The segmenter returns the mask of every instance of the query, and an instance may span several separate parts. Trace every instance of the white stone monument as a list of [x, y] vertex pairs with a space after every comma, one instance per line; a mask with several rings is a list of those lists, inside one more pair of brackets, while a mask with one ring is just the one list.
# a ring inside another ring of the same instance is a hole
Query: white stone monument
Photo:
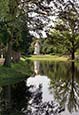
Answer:
[[40, 45], [38, 41], [36, 41], [34, 48], [34, 53], [35, 55], [39, 55], [40, 53]]

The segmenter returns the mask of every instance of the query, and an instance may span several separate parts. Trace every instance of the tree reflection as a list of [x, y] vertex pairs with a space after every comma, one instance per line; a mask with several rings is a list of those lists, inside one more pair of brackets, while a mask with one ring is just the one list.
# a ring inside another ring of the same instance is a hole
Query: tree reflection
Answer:
[[0, 114], [3, 115], [57, 115], [57, 114], [59, 115], [63, 110], [63, 108], [62, 108], [56, 103], [52, 101], [50, 102], [43, 102], [42, 99], [42, 86], [40, 83], [39, 87], [34, 90], [33, 89], [34, 86], [31, 86], [27, 87], [26, 85], [26, 81], [23, 81], [19, 83], [18, 84], [6, 86], [2, 87], [2, 89], [0, 93]]
[[[40, 62], [40, 66], [40, 68], [39, 67], [39, 66], [35, 66], [35, 68], [39, 71], [38, 73], [36, 74], [39, 74], [39, 73], [40, 72], [40, 74], [44, 75], [45, 75], [49, 76], [51, 80], [51, 84], [50, 89], [52, 93], [52, 87], [54, 88], [55, 96], [54, 94], [56, 101], [58, 101], [60, 105], [64, 108], [64, 107], [68, 109], [67, 110], [71, 113], [74, 111], [75, 111], [79, 110], [79, 97], [78, 99], [79, 95], [79, 71], [75, 65], [73, 61], [72, 63], [68, 62], [69, 63], [65, 62], [64, 63], [62, 62]], [[39, 65], [38, 63], [37, 65]], [[38, 70], [37, 68], [38, 68], [39, 68]]]
[[60, 105], [64, 107], [64, 106], [68, 108], [69, 112], [73, 113], [71, 112], [76, 111], [79, 109], [79, 97], [78, 99], [79, 95], [79, 85], [77, 80], [76, 79], [77, 77], [75, 76], [79, 75], [79, 72], [75, 66], [74, 62], [72, 62], [70, 67], [68, 64], [69, 67], [67, 68], [65, 73], [61, 74], [61, 77], [59, 73], [58, 72], [57, 76], [53, 77], [53, 79], [51, 81], [51, 86], [53, 86], [55, 93], [55, 98], [60, 104]]
[[76, 110], [76, 112], [79, 107], [79, 97], [78, 99], [79, 95], [79, 85], [75, 79], [75, 66], [73, 61], [72, 63], [72, 69], [71, 67], [72, 72], [71, 70], [72, 73], [71, 86], [70, 94], [68, 106], [70, 112], [72, 112], [74, 110]]

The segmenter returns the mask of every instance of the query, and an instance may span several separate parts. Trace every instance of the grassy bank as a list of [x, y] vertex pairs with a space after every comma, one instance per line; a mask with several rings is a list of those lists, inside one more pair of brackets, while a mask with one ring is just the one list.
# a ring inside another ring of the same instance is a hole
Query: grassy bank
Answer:
[[[67, 57], [63, 56], [57, 56], [53, 55], [55, 56], [51, 55], [37, 55], [39, 56], [35, 55], [30, 55], [32, 56], [26, 56], [28, 57], [24, 56], [22, 57], [20, 62], [18, 63], [12, 63], [11, 68], [5, 67], [1, 65], [0, 66], [0, 86], [5, 85], [13, 84], [27, 78], [27, 77], [31, 76], [33, 72], [30, 70], [31, 66], [30, 65], [29, 60], [35, 61], [33, 60], [47, 61], [66, 61], [69, 59]], [[27, 65], [28, 62], [28, 67]], [[27, 59], [28, 61], [26, 61]]]
[[33, 55], [29, 56], [24, 56], [20, 59], [24, 61], [29, 59], [30, 60], [34, 60], [47, 61], [45, 60], [52, 61], [67, 61], [68, 59], [68, 57], [62, 56], [50, 55]]
[[5, 67], [1, 65], [0, 66], [0, 86], [13, 84], [18, 82], [29, 77], [31, 74], [31, 72], [28, 68], [26, 64], [26, 62], [22, 61], [21, 61], [18, 63], [12, 64], [12, 67], [11, 68]]

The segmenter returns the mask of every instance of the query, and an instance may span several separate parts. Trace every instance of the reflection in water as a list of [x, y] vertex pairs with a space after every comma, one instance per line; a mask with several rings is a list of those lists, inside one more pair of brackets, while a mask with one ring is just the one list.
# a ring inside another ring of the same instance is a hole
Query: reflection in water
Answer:
[[74, 62], [72, 62], [71, 69], [71, 74], [72, 72], [71, 79], [71, 83], [70, 81], [71, 86], [69, 99], [68, 106], [68, 108], [70, 112], [77, 111], [79, 108], [79, 84], [76, 82], [75, 77], [75, 70], [76, 72], [75, 68], [76, 70]]
[[[43, 74], [45, 74], [50, 77], [50, 78], [49, 82], [51, 83], [49, 87], [49, 89], [52, 94], [52, 98], [54, 97], [59, 104], [63, 107], [64, 107], [66, 111], [65, 110], [64, 115], [68, 114], [67, 115], [73, 114], [72, 115], [76, 114], [74, 115], [78, 115], [78, 112], [75, 111], [79, 111], [79, 82], [78, 82], [79, 80], [77, 76], [79, 75], [79, 70], [78, 72], [77, 66], [76, 68], [74, 62], [70, 63], [51, 63], [47, 62], [49, 63], [40, 64], [41, 67], [40, 67], [42, 71]], [[43, 81], [42, 78], [41, 76], [41, 81]], [[36, 81], [38, 82], [39, 80], [36, 80], [35, 83], [36, 83]], [[50, 100], [50, 96], [48, 96], [49, 98]], [[48, 94], [46, 93], [45, 93], [46, 95]], [[41, 75], [41, 70], [40, 73]], [[46, 82], [45, 79], [44, 81]], [[48, 90], [47, 92], [49, 92]], [[45, 95], [44, 97], [46, 97]], [[30, 81], [31, 83], [31, 80]], [[47, 87], [47, 84], [46, 85]], [[44, 91], [43, 92], [44, 94]]]
[[[6, 86], [0, 87], [0, 115], [79, 115], [79, 70], [75, 66], [74, 62], [70, 63], [63, 62], [59, 63], [53, 62], [55, 63], [49, 62], [40, 62], [36, 61], [32, 67], [28, 69], [30, 69], [34, 70], [34, 67], [38, 72], [33, 77], [29, 77], [28, 79], [12, 85], [8, 85]], [[32, 64], [31, 65], [33, 64], [31, 61]]]
[[64, 110], [64, 108], [60, 107], [58, 103], [55, 102], [52, 96], [52, 94], [50, 94], [49, 89], [48, 91], [50, 80], [46, 77], [48, 76], [35, 75], [37, 76], [28, 78], [27, 83], [28, 88], [29, 86], [33, 86], [30, 90], [33, 94], [34, 92], [34, 97], [33, 97], [31, 101], [30, 99], [31, 105], [30, 109], [31, 108], [33, 111], [32, 110], [32, 115], [53, 115], [51, 114], [56, 115], [58, 114]]
[[54, 101], [48, 102], [42, 102], [42, 86], [40, 83], [37, 89], [36, 87], [36, 90], [32, 91], [34, 90], [32, 90], [34, 86], [26, 86], [26, 82], [24, 81], [21, 82], [17, 84], [8, 86], [4, 86], [2, 89], [0, 101], [0, 114], [3, 115], [53, 115], [51, 114], [56, 115], [58, 114], [59, 115], [60, 112], [64, 110], [62, 108], [58, 106], [59, 105], [53, 102]]
[[[1, 107], [0, 105], [0, 111], [1, 115], [14, 115], [19, 114], [20, 115], [24, 115], [21, 111], [21, 109], [27, 107], [27, 104], [30, 97], [31, 99], [31, 94], [30, 93], [27, 89], [29, 88], [27, 87], [26, 86], [24, 81], [22, 82], [21, 82], [15, 85], [11, 85], [2, 87], [2, 92], [0, 93], [1, 99], [0, 98], [0, 103]], [[26, 94], [27, 96], [29, 98], [26, 98]]]
[[[64, 76], [60, 77], [59, 77], [59, 73], [57, 77], [56, 75], [51, 81], [51, 85], [52, 85], [54, 89], [55, 95], [54, 95], [56, 100], [61, 104], [59, 105], [65, 106], [66, 110], [67, 111], [63, 114], [66, 115], [64, 114], [70, 115], [69, 112], [73, 115], [78, 115], [79, 113], [73, 113], [76, 112], [78, 110], [79, 112], [79, 84], [76, 80], [76, 76], [75, 75], [79, 74], [78, 70], [77, 72], [77, 67], [76, 69], [73, 61], [71, 64], [72, 65], [68, 67], [66, 73], [62, 75]], [[56, 77], [60, 79], [56, 79], [55, 77]]]
[[39, 86], [41, 84], [42, 85], [42, 89], [41, 89], [43, 93], [42, 96], [42, 100], [43, 102], [47, 101], [51, 101], [53, 99], [54, 101], [53, 95], [52, 97], [52, 93], [51, 95], [49, 89], [50, 79], [47, 78], [49, 77], [42, 75], [44, 76], [38, 75], [34, 76], [36, 77], [32, 77], [28, 78], [27, 82], [27, 86], [32, 86], [30, 85], [34, 86], [32, 90], [32, 91], [36, 90]]
[[34, 72], [37, 74], [39, 74], [40, 68], [40, 62], [38, 61], [34, 61]]

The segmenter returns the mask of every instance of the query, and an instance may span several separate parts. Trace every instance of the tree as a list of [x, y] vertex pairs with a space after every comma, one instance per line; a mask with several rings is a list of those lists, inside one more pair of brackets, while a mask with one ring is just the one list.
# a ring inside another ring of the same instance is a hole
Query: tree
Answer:
[[[4, 42], [5, 42], [6, 48], [6, 53], [4, 65], [9, 66], [10, 66], [11, 60], [12, 46], [16, 38], [15, 39], [15, 34], [18, 30], [17, 26], [17, 22], [16, 17], [18, 13], [18, 4], [16, 0], [9, 0], [5, 1], [1, 1], [0, 4], [1, 5], [2, 4], [6, 6], [5, 9], [5, 11], [4, 10], [4, 9], [1, 11], [1, 14], [2, 14], [0, 20], [1, 18], [0, 23], [0, 28], [1, 26], [0, 31], [0, 32], [2, 35], [1, 39], [3, 43]], [[16, 36], [18, 40], [18, 33]], [[5, 4], [6, 1], [6, 5]], [[4, 11], [3, 13], [2, 11], [3, 11]]]
[[17, 44], [16, 41], [13, 45], [13, 50], [18, 52], [19, 51], [23, 54], [29, 54], [30, 53], [29, 50], [30, 44], [31, 46], [32, 38], [34, 36], [30, 35], [27, 25], [26, 21], [26, 17], [24, 16], [21, 17], [20, 28], [21, 34], [21, 38], [22, 39], [18, 40]]
[[[46, 41], [48, 42], [46, 42], [48, 46], [47, 47], [47, 51], [49, 51], [49, 53], [54, 54], [60, 54], [61, 55], [66, 53], [67, 51], [66, 47], [63, 45], [63, 37], [61, 33], [59, 33], [61, 32], [55, 29], [51, 29], [49, 33], [48, 32], [47, 37]], [[44, 43], [45, 43], [45, 42], [44, 41]]]
[[56, 23], [55, 28], [59, 33], [61, 35], [57, 36], [57, 41], [58, 43], [63, 45], [67, 50], [69, 52], [70, 52], [72, 60], [76, 59], [75, 58], [75, 53], [76, 51], [79, 47], [79, 14], [78, 9], [79, 3], [76, 2], [78, 1], [73, 1], [71, 2], [70, 0], [66, 2], [64, 1], [66, 0], [63, 0], [61, 3], [61, 7], [59, 3], [60, 2], [57, 2], [56, 7], [58, 10], [58, 15], [57, 17], [58, 19]]
[[[23, 0], [24, 1], [18, 0], [20, 1], [16, 0], [9, 0], [5, 1], [2, 1], [1, 0], [0, 5], [4, 4], [3, 5], [7, 7], [5, 7], [5, 11], [3, 10], [1, 10], [1, 24], [4, 23], [3, 26], [6, 26], [6, 33], [8, 33], [8, 38], [6, 44], [7, 47], [6, 50], [7, 48], [6, 52], [6, 56], [4, 65], [9, 66], [10, 66], [11, 61], [11, 57], [12, 47], [16, 40], [17, 41], [18, 41], [17, 36], [18, 38], [18, 33], [22, 33], [18, 31], [21, 30], [18, 28], [20, 28], [18, 23], [16, 22], [20, 20], [21, 22], [23, 21], [21, 17], [24, 16], [26, 16], [26, 25], [27, 23], [26, 29], [28, 26], [28, 28], [30, 32], [31, 33], [37, 31], [35, 32], [39, 34], [39, 36], [43, 35], [41, 34], [44, 28], [45, 27], [47, 26], [50, 20], [50, 16], [48, 15], [52, 14], [49, 12], [52, 10], [52, 6], [51, 8], [50, 3], [52, 1], [38, 0], [40, 1], [34, 0], [29, 0], [31, 1]], [[5, 3], [5, 2], [6, 2], [6, 6]]]

